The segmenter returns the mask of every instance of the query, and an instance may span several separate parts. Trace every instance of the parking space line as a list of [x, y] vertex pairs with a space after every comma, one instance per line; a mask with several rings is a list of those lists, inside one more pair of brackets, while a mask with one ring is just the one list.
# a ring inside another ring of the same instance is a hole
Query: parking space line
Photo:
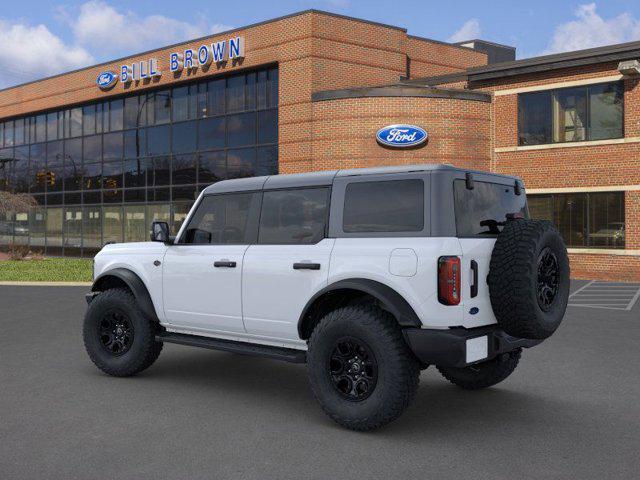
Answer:
[[592, 280], [572, 293], [569, 297], [570, 298], [575, 295], [582, 291], [595, 282], [595, 280]]
[[634, 306], [640, 297], [640, 288], [638, 288], [638, 290], [633, 298], [627, 307], [626, 310], [630, 311]]
[[640, 299], [640, 284], [618, 283], [611, 283], [595, 281], [591, 281], [575, 291], [569, 297], [569, 306], [631, 311]]
[[624, 311], [627, 309], [623, 307], [602, 306], [600, 305], [574, 304], [571, 304], [568, 306], [575, 307], [583, 307], [600, 309], [619, 310]]

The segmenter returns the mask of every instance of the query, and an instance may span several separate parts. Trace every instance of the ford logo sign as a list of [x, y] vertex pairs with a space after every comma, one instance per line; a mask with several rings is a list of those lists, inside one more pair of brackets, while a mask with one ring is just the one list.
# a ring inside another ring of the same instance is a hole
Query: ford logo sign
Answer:
[[376, 135], [377, 141], [383, 145], [396, 148], [404, 148], [415, 147], [422, 144], [427, 141], [428, 136], [426, 131], [418, 126], [399, 124], [387, 126], [379, 130]]
[[110, 71], [106, 71], [101, 73], [96, 79], [96, 83], [99, 88], [103, 90], [106, 90], [112, 87], [116, 83], [118, 79], [117, 75]]

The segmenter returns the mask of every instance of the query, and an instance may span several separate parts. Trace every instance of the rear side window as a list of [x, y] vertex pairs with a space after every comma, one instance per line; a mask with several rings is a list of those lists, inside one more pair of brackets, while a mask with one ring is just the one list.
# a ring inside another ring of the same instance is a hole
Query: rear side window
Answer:
[[346, 186], [343, 220], [343, 231], [348, 233], [363, 232], [416, 232], [424, 230], [424, 211], [425, 207], [424, 194], [424, 181], [419, 179], [399, 180], [351, 183]]
[[488, 236], [494, 236], [499, 234], [506, 220], [506, 215], [510, 213], [522, 213], [525, 218], [529, 218], [525, 194], [516, 195], [514, 186], [474, 181], [474, 189], [467, 189], [465, 180], [454, 180], [455, 211], [457, 235], [461, 237]]
[[260, 222], [258, 243], [263, 244], [315, 244], [325, 237], [327, 223], [329, 199], [329, 188], [310, 188], [308, 189], [300, 189], [269, 191], [264, 192]]
[[204, 197], [188, 224], [183, 239], [180, 243], [189, 244], [241, 244], [246, 243], [247, 225], [252, 201], [254, 193], [240, 194], [229, 194], [208, 196]]

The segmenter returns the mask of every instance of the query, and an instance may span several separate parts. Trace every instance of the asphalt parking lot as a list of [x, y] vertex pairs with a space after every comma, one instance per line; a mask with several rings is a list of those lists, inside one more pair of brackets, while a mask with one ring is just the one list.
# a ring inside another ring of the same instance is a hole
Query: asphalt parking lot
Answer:
[[[566, 319], [556, 335], [536, 348], [524, 352], [520, 367], [506, 382], [486, 391], [466, 392], [446, 383], [433, 368], [424, 371], [417, 400], [401, 419], [381, 430], [364, 434], [342, 430], [324, 415], [311, 396], [304, 366], [168, 344], [156, 364], [138, 377], [121, 379], [104, 376], [90, 363], [83, 350], [81, 334], [85, 287], [18, 287], [0, 286], [0, 473], [1, 479], [190, 479], [409, 478], [636, 479], [640, 468], [640, 304], [628, 309], [608, 310], [583, 306], [570, 307]], [[573, 282], [574, 293], [588, 282]]]

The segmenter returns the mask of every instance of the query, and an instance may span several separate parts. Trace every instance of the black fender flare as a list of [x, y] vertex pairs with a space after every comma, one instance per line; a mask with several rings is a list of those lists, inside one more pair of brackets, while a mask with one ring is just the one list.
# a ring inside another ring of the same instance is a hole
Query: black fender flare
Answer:
[[309, 310], [317, 299], [330, 292], [340, 290], [353, 290], [360, 291], [375, 298], [384, 305], [385, 309], [389, 311], [396, 319], [399, 325], [403, 327], [421, 327], [422, 323], [412, 307], [396, 290], [384, 284], [374, 280], [361, 278], [353, 278], [339, 281], [331, 284], [317, 292], [306, 304], [298, 320], [298, 335], [303, 339], [303, 324]]
[[137, 274], [130, 270], [125, 268], [117, 268], [107, 271], [98, 276], [94, 281], [92, 287], [92, 292], [99, 292], [103, 290], [102, 286], [104, 285], [109, 277], [114, 277], [125, 283], [129, 288], [133, 294], [140, 309], [147, 318], [153, 321], [159, 322], [152, 299], [146, 286], [142, 280]]

